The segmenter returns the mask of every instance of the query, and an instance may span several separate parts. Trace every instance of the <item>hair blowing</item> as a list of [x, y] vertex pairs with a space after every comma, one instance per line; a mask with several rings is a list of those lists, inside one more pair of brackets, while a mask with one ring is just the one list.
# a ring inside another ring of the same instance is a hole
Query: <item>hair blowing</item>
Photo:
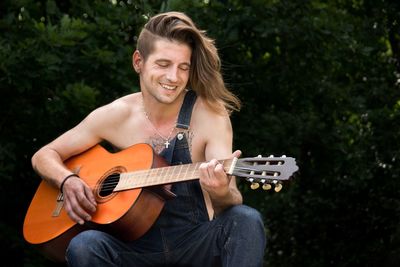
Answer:
[[241, 106], [240, 100], [225, 87], [221, 72], [221, 62], [215, 45], [213, 40], [206, 36], [205, 31], [199, 30], [190, 18], [183, 13], [179, 12], [165, 12], [157, 15], [153, 17], [146, 23], [139, 36], [137, 43], [137, 49], [146, 61], [148, 55], [153, 52], [155, 42], [159, 39], [164, 38], [169, 40], [187, 44], [192, 48], [191, 65], [188, 86], [205, 100], [206, 104], [212, 109], [218, 112], [223, 112], [224, 106], [228, 112], [239, 111]]

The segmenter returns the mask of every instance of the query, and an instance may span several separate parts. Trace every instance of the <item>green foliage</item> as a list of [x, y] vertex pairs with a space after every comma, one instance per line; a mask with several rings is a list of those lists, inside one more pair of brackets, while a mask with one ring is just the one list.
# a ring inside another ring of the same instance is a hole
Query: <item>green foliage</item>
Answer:
[[180, 4], [176, 0], [171, 8], [184, 10], [215, 39], [222, 55], [224, 74], [229, 86], [240, 96], [244, 104], [242, 112], [233, 116], [233, 124], [235, 131], [235, 146], [249, 155], [266, 154], [287, 154], [297, 158], [301, 170], [279, 195], [268, 192], [250, 192], [247, 184], [240, 184], [247, 203], [259, 209], [264, 216], [269, 240], [266, 258], [266, 266], [388, 266], [398, 262], [399, 234], [397, 219], [400, 215], [398, 191], [399, 125], [399, 92], [397, 59], [398, 43], [389, 40], [391, 35], [393, 40], [399, 40], [399, 31], [393, 33], [399, 19], [399, 4], [383, 1], [339, 1], [254, 1], [211, 1], [201, 4]]
[[[138, 79], [132, 69], [131, 56], [135, 47], [135, 38], [146, 18], [142, 15], [153, 13], [154, 6], [140, 1], [120, 1], [115, 4], [109, 1], [57, 1], [51, 0], [43, 1], [21, 0], [19, 1], [3, 1], [0, 5], [0, 32], [0, 84], [2, 95], [0, 102], [2, 114], [0, 122], [1, 129], [0, 136], [2, 145], [0, 151], [1, 168], [0, 177], [3, 190], [1, 198], [2, 211], [6, 214], [0, 223], [2, 250], [12, 258], [13, 266], [40, 266], [47, 263], [43, 260], [37, 260], [37, 253], [32, 252], [32, 248], [23, 242], [21, 231], [24, 214], [40, 180], [33, 172], [29, 159], [37, 149], [80, 121], [94, 108], [109, 102], [118, 97], [138, 90]], [[7, 246], [11, 239], [13, 246]]]
[[244, 152], [244, 156], [261, 154], [288, 155], [296, 157], [300, 170], [292, 180], [285, 184], [281, 193], [251, 191], [246, 183], [240, 184], [246, 203], [260, 210], [265, 220], [268, 242], [265, 260], [267, 266], [394, 266], [399, 262], [400, 232], [398, 221], [400, 210], [399, 187], [400, 69], [399, 4], [395, 1], [362, 1], [344, 0], [326, 1], [308, 0], [296, 1], [278, 0], [142, 1], [49, 1], [19, 0], [0, 2], [0, 78], [2, 115], [0, 122], [0, 176], [3, 192], [1, 200], [4, 214], [13, 214], [0, 222], [1, 243], [13, 245], [0, 248], [14, 259], [14, 265], [43, 266], [48, 263], [41, 259], [22, 240], [20, 231], [25, 211], [38, 183], [32, 172], [29, 160], [35, 150], [81, 120], [91, 110], [124, 94], [138, 90], [138, 81], [132, 70], [130, 61], [136, 35], [146, 16], [158, 10], [179, 10], [185, 12], [215, 40], [222, 58], [224, 76], [228, 85], [243, 101], [243, 110], [232, 115], [236, 146]]

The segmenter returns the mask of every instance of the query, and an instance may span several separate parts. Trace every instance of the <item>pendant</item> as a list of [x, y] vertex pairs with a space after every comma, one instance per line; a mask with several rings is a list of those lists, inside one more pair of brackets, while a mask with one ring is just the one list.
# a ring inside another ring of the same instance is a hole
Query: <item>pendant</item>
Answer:
[[166, 140], [164, 144], [166, 149], [167, 148], [168, 148], [170, 144], [169, 140]]

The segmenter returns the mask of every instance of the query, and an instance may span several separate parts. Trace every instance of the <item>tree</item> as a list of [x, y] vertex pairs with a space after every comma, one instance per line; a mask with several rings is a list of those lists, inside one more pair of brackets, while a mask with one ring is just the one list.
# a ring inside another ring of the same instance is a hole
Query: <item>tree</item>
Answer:
[[[224, 77], [228, 85], [243, 101], [243, 110], [232, 115], [235, 136], [234, 145], [244, 151], [244, 156], [262, 154], [286, 155], [295, 157], [301, 170], [277, 193], [250, 190], [247, 181], [239, 184], [247, 204], [258, 209], [264, 217], [268, 240], [265, 262], [267, 266], [395, 266], [399, 261], [400, 240], [399, 217], [399, 130], [400, 125], [399, 64], [399, 4], [395, 1], [316, 0], [289, 1], [285, 0], [133, 1], [56, 1], [20, 0], [0, 2], [0, 85], [3, 96], [0, 100], [2, 111], [1, 124], [0, 175], [3, 191], [1, 198], [3, 214], [14, 214], [0, 221], [2, 250], [14, 261], [14, 265], [39, 266], [51, 265], [35, 253], [23, 240], [20, 232], [24, 213], [39, 181], [33, 175], [29, 160], [32, 153], [41, 146], [82, 119], [90, 110], [115, 98], [138, 89], [137, 79], [132, 73], [130, 59], [138, 30], [149, 15], [158, 11], [175, 10], [184, 11], [215, 40], [222, 59]], [[25, 257], [17, 256], [23, 250]]]
[[22, 0], [20, 1], [2, 1], [0, 5], [2, 12], [0, 16], [0, 83], [2, 95], [0, 102], [2, 109], [0, 137], [2, 141], [0, 152], [1, 171], [0, 175], [3, 192], [1, 196], [1, 208], [5, 215], [0, 224], [1, 234], [1, 248], [4, 254], [13, 259], [13, 265], [39, 266], [47, 264], [22, 238], [22, 225], [24, 216], [30, 201], [40, 181], [33, 171], [29, 159], [37, 149], [77, 123], [88, 113], [96, 107], [111, 101], [117, 97], [138, 90], [138, 80], [131, 67], [131, 56], [135, 48], [135, 39], [139, 30], [157, 5], [141, 1], [44, 1]]
[[236, 145], [250, 155], [261, 153], [280, 155], [285, 154], [296, 156], [301, 170], [280, 195], [248, 191], [248, 185], [242, 184], [246, 202], [262, 211], [266, 223], [269, 240], [266, 262], [266, 266], [364, 266], [389, 265], [398, 262], [399, 239], [397, 219], [399, 215], [398, 178], [399, 111], [398, 56], [398, 4], [387, 1], [304, 1], [205, 1], [201, 3], [170, 1], [170, 9], [183, 9], [208, 29], [220, 48], [226, 80], [244, 102], [244, 107], [240, 114], [235, 114], [233, 124], [236, 135]]

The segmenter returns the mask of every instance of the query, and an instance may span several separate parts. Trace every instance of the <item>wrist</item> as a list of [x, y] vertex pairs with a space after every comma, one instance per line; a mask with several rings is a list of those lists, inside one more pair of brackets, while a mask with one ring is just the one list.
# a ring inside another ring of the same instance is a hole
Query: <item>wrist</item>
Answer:
[[78, 174], [73, 173], [68, 175], [64, 178], [63, 179], [60, 185], [60, 192], [63, 193], [63, 189], [65, 184], [67, 180], [73, 177], [81, 178], [77, 175]]

